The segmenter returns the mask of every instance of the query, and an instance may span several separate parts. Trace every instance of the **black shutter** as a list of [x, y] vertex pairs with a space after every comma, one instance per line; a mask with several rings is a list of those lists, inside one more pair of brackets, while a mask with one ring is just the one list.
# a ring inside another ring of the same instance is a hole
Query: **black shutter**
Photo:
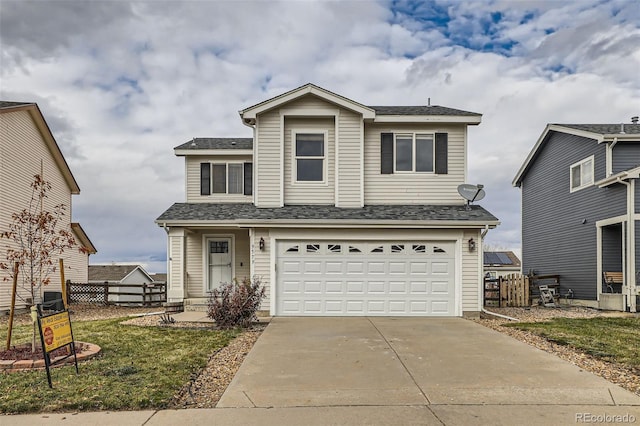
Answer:
[[394, 160], [393, 133], [381, 133], [381, 174], [392, 174], [394, 169], [393, 164]]
[[448, 174], [448, 133], [435, 133], [435, 174]]
[[252, 163], [244, 163], [244, 195], [252, 195]]
[[210, 163], [200, 163], [200, 187], [201, 185], [200, 191], [201, 195], [211, 195], [211, 167]]

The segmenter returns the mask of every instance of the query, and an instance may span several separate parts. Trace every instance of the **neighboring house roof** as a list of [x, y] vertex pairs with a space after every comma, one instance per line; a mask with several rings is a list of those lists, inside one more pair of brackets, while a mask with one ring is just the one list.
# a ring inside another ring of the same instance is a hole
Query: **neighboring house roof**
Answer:
[[153, 273], [155, 274], [150, 274], [154, 282], [167, 282], [167, 274], [165, 273]]
[[68, 185], [72, 194], [80, 194], [80, 189], [50, 129], [37, 104], [31, 103], [4, 101], [0, 101], [0, 114], [21, 111], [28, 111], [34, 121], [51, 153], [54, 160], [58, 166]]
[[97, 250], [79, 223], [75, 222], [70, 223], [71, 228], [75, 234], [78, 239], [80, 244], [88, 251], [88, 254], [93, 254], [97, 253]]
[[200, 222], [217, 222], [258, 225], [263, 223], [273, 225], [279, 222], [290, 225], [297, 222], [316, 222], [322, 224], [329, 222], [345, 222], [357, 224], [371, 223], [375, 224], [389, 222], [399, 224], [403, 222], [412, 222], [420, 226], [460, 226], [485, 225], [495, 226], [499, 224], [498, 219], [479, 205], [472, 205], [468, 210], [466, 205], [371, 205], [360, 208], [341, 208], [329, 205], [294, 205], [275, 208], [258, 208], [249, 203], [175, 203], [157, 219], [155, 223], [185, 223], [196, 224]]
[[136, 270], [140, 270], [145, 275], [149, 278], [149, 282], [153, 281], [152, 277], [139, 265], [122, 265], [115, 264], [111, 265], [89, 265], [88, 270], [88, 278], [89, 282], [102, 282], [106, 281], [113, 282], [117, 282], [121, 281], [131, 274]]
[[592, 139], [598, 143], [607, 142], [613, 142], [614, 140], [625, 141], [636, 141], [640, 142], [640, 124], [615, 123], [617, 124], [548, 124], [544, 130], [517, 173], [512, 182], [513, 186], [519, 187], [529, 167], [545, 144], [553, 132], [565, 133], [587, 138]]
[[483, 255], [483, 263], [485, 267], [490, 266], [507, 267], [520, 268], [521, 263], [518, 257], [511, 251], [485, 251]]
[[183, 150], [187, 151], [192, 150], [253, 150], [253, 138], [194, 138], [190, 141], [182, 144], [173, 149], [177, 151]]

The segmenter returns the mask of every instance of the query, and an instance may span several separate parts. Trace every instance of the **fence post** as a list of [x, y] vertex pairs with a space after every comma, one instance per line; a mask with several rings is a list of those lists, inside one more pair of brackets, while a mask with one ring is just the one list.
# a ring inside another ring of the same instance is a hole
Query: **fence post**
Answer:
[[143, 306], [147, 306], [147, 284], [145, 283], [143, 283], [142, 290], [142, 302]]
[[104, 304], [107, 305], [109, 304], [108, 298], [109, 294], [109, 286], [108, 281], [105, 281], [103, 285], [104, 300]]

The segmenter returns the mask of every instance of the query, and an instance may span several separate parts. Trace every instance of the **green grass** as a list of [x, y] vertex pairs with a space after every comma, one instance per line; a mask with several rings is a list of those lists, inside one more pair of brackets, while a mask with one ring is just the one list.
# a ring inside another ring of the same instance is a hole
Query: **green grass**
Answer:
[[548, 322], [532, 323], [520, 323], [508, 324], [508, 326], [530, 331], [558, 344], [568, 345], [593, 356], [633, 367], [640, 368], [640, 318], [599, 318], [581, 319], [555, 318]]
[[[120, 325], [123, 318], [72, 323], [75, 340], [98, 344], [102, 349], [101, 356], [79, 364], [79, 376], [72, 365], [52, 369], [53, 389], [49, 389], [45, 371], [0, 373], [0, 413], [22, 413], [48, 411], [86, 410], [128, 410], [154, 408], [165, 408], [174, 394], [205, 366], [212, 353], [218, 349], [225, 346], [237, 335], [239, 331], [193, 330], [177, 328], [141, 327]], [[12, 344], [30, 341], [31, 326], [14, 327]], [[6, 323], [0, 332], [0, 341], [4, 347], [6, 340]]]

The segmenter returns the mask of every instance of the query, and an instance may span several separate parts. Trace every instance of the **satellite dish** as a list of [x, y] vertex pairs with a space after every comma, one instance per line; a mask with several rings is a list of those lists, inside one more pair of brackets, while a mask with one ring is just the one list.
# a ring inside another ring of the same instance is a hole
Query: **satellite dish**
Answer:
[[462, 184], [457, 187], [458, 192], [461, 196], [467, 200], [468, 204], [475, 201], [479, 201], [483, 199], [486, 194], [483, 189], [483, 185]]

